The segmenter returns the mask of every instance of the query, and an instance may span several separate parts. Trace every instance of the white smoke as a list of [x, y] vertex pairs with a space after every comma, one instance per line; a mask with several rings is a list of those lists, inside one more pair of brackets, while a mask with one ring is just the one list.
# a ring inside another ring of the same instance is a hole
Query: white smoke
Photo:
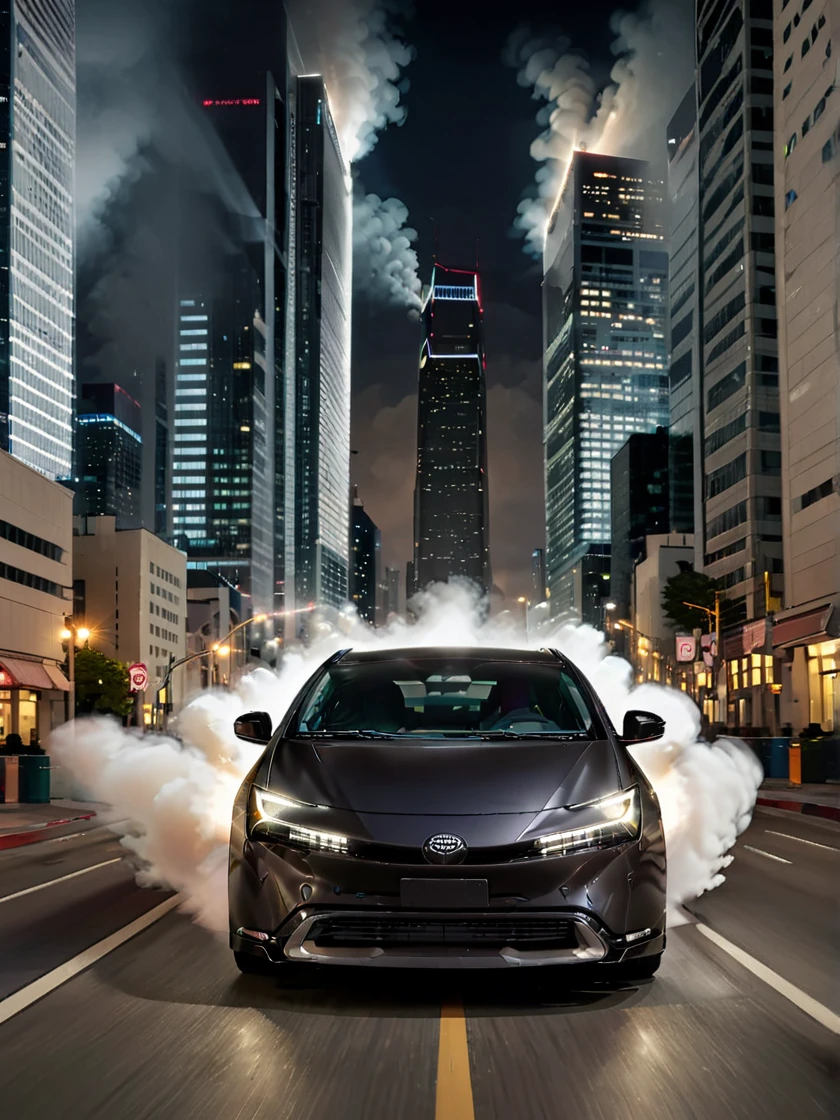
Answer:
[[383, 0], [291, 0], [286, 9], [306, 71], [322, 73], [326, 82], [331, 110], [344, 156], [350, 164], [359, 160], [373, 148], [381, 131], [390, 124], [402, 125], [406, 117], [406, 110], [399, 100], [409, 85], [400, 73], [414, 58], [414, 48], [403, 41], [392, 17], [400, 11], [400, 5]]
[[638, 12], [616, 11], [609, 22], [615, 37], [610, 47], [616, 58], [608, 82], [600, 88], [591, 73], [588, 60], [564, 36], [554, 41], [532, 36], [526, 27], [511, 34], [503, 54], [503, 62], [517, 70], [517, 83], [532, 90], [535, 99], [547, 102], [537, 113], [537, 123], [544, 129], [531, 145], [531, 155], [540, 165], [532, 194], [520, 202], [514, 225], [524, 235], [526, 251], [538, 257], [542, 254], [546, 225], [574, 150], [585, 147], [588, 151], [644, 159], [664, 167], [667, 123], [692, 81], [694, 66], [693, 39], [693, 6], [689, 0], [644, 0]]
[[353, 199], [354, 284], [369, 300], [389, 306], [406, 307], [415, 312], [419, 312], [421, 283], [418, 274], [418, 256], [412, 244], [417, 238], [417, 231], [407, 225], [408, 213], [406, 206], [397, 198], [381, 199], [377, 194], [364, 194], [357, 192]]
[[[78, 782], [137, 824], [122, 842], [144, 862], [140, 883], [168, 886], [184, 894], [184, 906], [211, 930], [227, 931], [227, 848], [233, 800], [240, 783], [262, 752], [235, 738], [232, 721], [244, 710], [267, 710], [276, 723], [310, 674], [332, 651], [347, 646], [369, 649], [420, 645], [529, 647], [524, 634], [510, 618], [481, 623], [475, 596], [462, 587], [447, 585], [416, 598], [419, 619], [414, 625], [398, 619], [386, 629], [373, 631], [349, 613], [332, 624], [323, 621], [319, 639], [307, 650], [289, 655], [279, 675], [260, 668], [241, 680], [235, 692], [202, 692], [182, 713], [177, 727], [182, 740], [152, 736], [144, 738], [104, 718], [79, 719], [54, 731], [48, 749]], [[663, 740], [635, 747], [633, 753], [660, 798], [668, 850], [668, 896], [672, 907], [720, 884], [736, 836], [748, 826], [762, 774], [760, 765], [748, 748], [737, 740], [718, 740], [712, 747], [699, 739], [699, 712], [682, 692], [654, 685], [631, 688], [631, 667], [609, 653], [602, 635], [590, 627], [565, 624], [531, 644], [555, 646], [576, 663], [597, 690], [614, 722], [620, 725], [626, 709], [638, 708], [656, 711], [667, 721]]]

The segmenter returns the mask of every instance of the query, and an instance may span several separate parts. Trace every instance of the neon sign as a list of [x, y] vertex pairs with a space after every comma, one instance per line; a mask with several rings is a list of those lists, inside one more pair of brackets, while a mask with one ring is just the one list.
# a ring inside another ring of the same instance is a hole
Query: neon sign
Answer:
[[260, 98], [233, 98], [229, 99], [203, 99], [202, 103], [203, 107], [251, 106], [258, 106], [262, 103]]

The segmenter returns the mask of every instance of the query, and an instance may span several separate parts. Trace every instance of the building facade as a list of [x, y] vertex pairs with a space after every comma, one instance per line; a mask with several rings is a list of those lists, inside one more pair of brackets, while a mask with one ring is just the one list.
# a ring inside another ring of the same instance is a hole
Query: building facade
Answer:
[[840, 687], [837, 683], [840, 649], [840, 359], [838, 352], [837, 310], [840, 299], [837, 259], [840, 236], [840, 73], [840, 12], [826, 1], [809, 7], [798, 1], [774, 8], [776, 280], [779, 315], [779, 359], [782, 477], [782, 521], [784, 544], [784, 609], [776, 613], [772, 639], [775, 653], [783, 657], [780, 719], [798, 731], [813, 721], [836, 736], [840, 728]]
[[[702, 434], [700, 400], [701, 365], [699, 348], [700, 326], [698, 264], [698, 198], [699, 190], [696, 85], [693, 81], [668, 126], [667, 221], [669, 248], [669, 327], [670, 349], [669, 374], [669, 478], [670, 528], [676, 532], [692, 532], [702, 517]], [[698, 570], [703, 569], [702, 553], [697, 560]]]
[[654, 433], [634, 433], [614, 456], [611, 463], [611, 525], [610, 594], [615, 606], [610, 613], [613, 618], [627, 619], [631, 616], [634, 567], [645, 559], [645, 543], [648, 536], [658, 536], [669, 532], [669, 434], [667, 428], [660, 428]]
[[[77, 520], [73, 539], [74, 615], [77, 625], [84, 625], [91, 631], [90, 646], [109, 657], [127, 664], [140, 661], [148, 666], [150, 685], [145, 695], [146, 723], [150, 719], [154, 684], [163, 680], [169, 662], [185, 656], [186, 649], [187, 581], [187, 556], [145, 529], [117, 530], [114, 517], [101, 516]], [[172, 688], [173, 703], [177, 709], [184, 699], [184, 679], [176, 673]]]
[[52, 479], [72, 476], [74, 305], [75, 23], [73, 0], [11, 0], [0, 14], [0, 251], [4, 263], [0, 273], [0, 447]]
[[662, 187], [642, 161], [576, 151], [547, 229], [544, 260], [543, 305], [544, 355], [544, 438], [547, 527], [547, 577], [552, 617], [568, 614], [597, 624], [609, 597], [610, 460], [633, 432], [652, 432], [668, 423], [667, 326], [668, 257], [663, 247]]
[[532, 551], [532, 575], [531, 602], [535, 604], [547, 601], [547, 596], [545, 550], [541, 548], [537, 548]]
[[294, 291], [294, 542], [295, 602], [340, 606], [348, 597], [349, 551], [350, 363], [352, 263], [352, 204], [350, 182], [331, 115], [324, 79], [312, 75], [298, 77], [295, 84], [293, 181], [295, 286]]
[[0, 449], [0, 744], [11, 734], [19, 734], [24, 744], [45, 739], [51, 730], [67, 718], [69, 684], [63, 669], [65, 654], [61, 638], [66, 616], [72, 612], [72, 492]]
[[154, 530], [157, 535], [164, 536], [171, 533], [171, 474], [170, 389], [165, 358], [157, 358], [155, 365], [155, 392], [153, 470], [154, 494]]
[[117, 384], [86, 384], [81, 387], [76, 423], [76, 459], [74, 512], [82, 517], [104, 515], [116, 517], [118, 529], [139, 527], [141, 518], [141, 484], [142, 462], [141, 411], [139, 403]]
[[364, 508], [364, 504], [355, 492], [351, 510], [351, 547], [350, 598], [356, 607], [360, 617], [371, 625], [376, 624], [377, 593], [380, 580], [381, 552], [381, 536], [380, 531]]
[[765, 616], [767, 608], [766, 571], [772, 598], [781, 594], [782, 571], [778, 364], [774, 237], [773, 144], [773, 48], [772, 13], [766, 7], [735, 0], [722, 4], [700, 0], [697, 19], [700, 289], [698, 330], [702, 364], [703, 517], [698, 529], [706, 573], [720, 582], [731, 603], [730, 616], [745, 621]]
[[267, 379], [266, 328], [261, 312], [262, 294], [257, 277], [245, 257], [230, 263], [223, 285], [208, 297], [197, 292], [179, 299], [178, 355], [175, 368], [174, 437], [172, 460], [172, 537], [188, 554], [190, 567], [216, 571], [244, 593], [255, 614], [273, 611], [275, 578], [271, 487], [273, 468], [269, 452], [270, 418], [265, 389]]
[[455, 578], [468, 579], [486, 595], [492, 587], [489, 540], [485, 361], [479, 279], [477, 272], [448, 268], [436, 263], [422, 310], [422, 338], [419, 365], [417, 461], [414, 503], [414, 576], [416, 589]]
[[401, 574], [399, 569], [385, 567], [383, 585], [382, 608], [383, 619], [386, 623], [400, 612], [400, 592]]

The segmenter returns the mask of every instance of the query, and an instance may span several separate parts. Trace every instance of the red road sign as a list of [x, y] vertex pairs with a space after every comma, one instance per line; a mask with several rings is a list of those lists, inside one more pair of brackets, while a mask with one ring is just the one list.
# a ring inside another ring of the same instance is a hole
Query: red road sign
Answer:
[[134, 663], [129, 666], [128, 670], [130, 686], [130, 690], [134, 692], [144, 691], [148, 683], [148, 670], [145, 663]]

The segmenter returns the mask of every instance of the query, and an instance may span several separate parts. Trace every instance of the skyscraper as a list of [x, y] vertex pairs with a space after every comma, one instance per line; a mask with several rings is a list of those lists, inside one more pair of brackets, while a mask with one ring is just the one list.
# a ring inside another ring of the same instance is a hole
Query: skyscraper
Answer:
[[414, 505], [414, 578], [417, 589], [457, 577], [469, 579], [485, 593], [492, 587], [489, 547], [485, 370], [479, 278], [477, 272], [448, 268], [436, 263], [422, 310], [422, 338], [419, 371], [417, 463]]
[[82, 386], [77, 418], [75, 499], [74, 513], [86, 517], [104, 515], [116, 517], [116, 529], [134, 529], [140, 527], [140, 494], [142, 453], [140, 405], [117, 384], [87, 384]]
[[[668, 170], [669, 309], [670, 331], [670, 439], [669, 454], [670, 528], [676, 532], [692, 532], [702, 519], [702, 483], [701, 369], [699, 347], [700, 322], [699, 303], [701, 285], [698, 279], [699, 184], [696, 86], [693, 81], [667, 128]], [[700, 547], [697, 568], [702, 568], [704, 556]]]
[[[310, 74], [296, 79], [293, 113], [293, 227], [290, 255], [295, 261], [293, 294], [294, 368], [293, 491], [287, 478], [286, 518], [294, 517], [294, 557], [295, 601], [340, 605], [348, 596], [349, 541], [350, 365], [352, 257], [352, 215], [350, 182], [331, 115], [324, 80]], [[287, 500], [294, 495], [293, 515]]]
[[171, 494], [171, 467], [170, 458], [171, 446], [169, 426], [169, 390], [165, 359], [158, 358], [155, 365], [155, 408], [154, 429], [155, 433], [154, 456], [154, 531], [159, 536], [165, 536], [171, 531], [170, 516]]
[[652, 432], [669, 421], [666, 334], [668, 258], [663, 249], [661, 217], [662, 189], [644, 162], [578, 151], [574, 155], [549, 224], [545, 245], [543, 297], [547, 538], [547, 574], [552, 617], [568, 612], [586, 621], [599, 622], [602, 601], [609, 599], [610, 460], [633, 432]]
[[381, 536], [380, 531], [364, 508], [364, 503], [355, 492], [351, 510], [351, 549], [350, 598], [357, 608], [360, 617], [371, 625], [376, 623], [376, 606], [381, 560]]
[[537, 548], [532, 551], [532, 578], [531, 599], [534, 605], [546, 601], [546, 573], [545, 550], [541, 548]]
[[[724, 4], [700, 0], [697, 9], [699, 188], [699, 320], [697, 324], [702, 372], [700, 408], [703, 444], [703, 519], [694, 532], [702, 538], [705, 571], [725, 586], [732, 620], [756, 620], [766, 615], [765, 571], [773, 595], [781, 593], [782, 546], [778, 371], [773, 176], [773, 35], [771, 6], [732, 0]], [[748, 642], [755, 642], [764, 649], [763, 632]]]
[[73, 0], [11, 0], [0, 14], [0, 304], [0, 447], [49, 477], [69, 478], [72, 468], [74, 281], [75, 25]]
[[385, 622], [391, 616], [399, 613], [399, 606], [401, 574], [399, 569], [385, 567], [383, 586], [384, 591], [383, 600], [383, 613]]
[[631, 618], [632, 599], [631, 594], [633, 568], [646, 558], [646, 540], [648, 536], [667, 534], [669, 526], [669, 434], [667, 428], [660, 428], [654, 433], [634, 433], [613, 457], [611, 465], [611, 522], [610, 599], [617, 605], [611, 613], [613, 618]]
[[840, 135], [838, 125], [840, 94], [835, 80], [839, 25], [836, 5], [816, 7], [795, 24], [798, 9], [775, 7], [775, 208], [778, 291], [784, 570], [784, 610], [776, 612], [772, 633], [773, 647], [784, 654], [780, 720], [798, 727], [813, 720], [836, 737], [840, 728], [840, 687], [837, 676], [840, 629], [840, 361], [837, 343], [837, 309], [840, 299], [837, 253], [840, 236]]
[[262, 297], [258, 280], [245, 257], [228, 261], [224, 284], [211, 295], [185, 294], [179, 301], [179, 346], [175, 377], [172, 523], [174, 539], [189, 555], [188, 567], [216, 571], [249, 596], [254, 613], [273, 610], [274, 544], [270, 490], [272, 466], [268, 453], [269, 416], [266, 399], [266, 326], [260, 312]]

